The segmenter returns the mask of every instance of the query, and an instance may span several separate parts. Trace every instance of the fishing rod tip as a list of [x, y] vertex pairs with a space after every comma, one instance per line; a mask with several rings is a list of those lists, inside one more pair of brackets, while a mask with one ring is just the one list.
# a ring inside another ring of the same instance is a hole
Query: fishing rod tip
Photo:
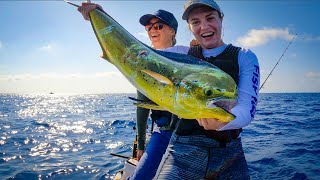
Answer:
[[75, 4], [67, 0], [64, 0], [64, 2], [65, 2], [76, 7], [80, 7], [80, 5]]

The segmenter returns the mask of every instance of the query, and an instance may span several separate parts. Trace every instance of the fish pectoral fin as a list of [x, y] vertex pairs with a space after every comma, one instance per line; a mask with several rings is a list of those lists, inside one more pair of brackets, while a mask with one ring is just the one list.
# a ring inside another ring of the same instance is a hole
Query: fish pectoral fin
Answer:
[[173, 85], [172, 81], [166, 77], [158, 73], [148, 70], [140, 70], [143, 72], [149, 75], [157, 80], [162, 83], [168, 85]]
[[141, 102], [145, 102], [143, 100], [137, 99], [133, 97], [128, 97], [129, 99], [134, 101]]
[[159, 106], [153, 102], [151, 101], [147, 102], [139, 99], [137, 99], [133, 97], [127, 97], [130, 99], [137, 102], [133, 103], [135, 105], [142, 108], [156, 110], [165, 110], [165, 109]]
[[160, 110], [167, 110], [163, 108], [157, 105], [158, 104], [143, 102], [138, 102], [133, 104], [136, 105], [138, 107], [145, 108], [145, 109]]

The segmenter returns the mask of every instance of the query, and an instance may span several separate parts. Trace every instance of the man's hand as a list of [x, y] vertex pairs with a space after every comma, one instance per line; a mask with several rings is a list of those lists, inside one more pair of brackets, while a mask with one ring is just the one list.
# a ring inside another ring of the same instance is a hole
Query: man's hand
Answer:
[[100, 8], [102, 11], [102, 7], [100, 5], [92, 3], [82, 3], [82, 6], [79, 7], [78, 10], [83, 16], [85, 20], [90, 20], [89, 15], [90, 12], [95, 9]]
[[137, 150], [137, 160], [139, 161], [142, 156], [143, 156], [144, 150]]
[[201, 118], [196, 120], [198, 121], [198, 122], [200, 126], [203, 126], [205, 130], [217, 130], [221, 128], [227, 124], [228, 123], [221, 122], [216, 119], [212, 118]]

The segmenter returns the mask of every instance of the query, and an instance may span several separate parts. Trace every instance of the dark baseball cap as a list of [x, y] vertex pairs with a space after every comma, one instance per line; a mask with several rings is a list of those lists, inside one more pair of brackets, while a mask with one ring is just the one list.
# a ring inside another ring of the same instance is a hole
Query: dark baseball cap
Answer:
[[190, 12], [193, 8], [200, 6], [207, 6], [219, 12], [220, 16], [223, 17], [223, 13], [221, 9], [218, 5], [214, 0], [189, 0], [184, 6], [184, 10], [185, 8], [182, 18], [183, 20], [187, 20]]
[[153, 14], [146, 14], [141, 17], [139, 21], [143, 26], [146, 26], [152, 18], [158, 18], [166, 24], [171, 27], [172, 27], [177, 33], [178, 23], [176, 19], [173, 14], [167, 11], [160, 9]]

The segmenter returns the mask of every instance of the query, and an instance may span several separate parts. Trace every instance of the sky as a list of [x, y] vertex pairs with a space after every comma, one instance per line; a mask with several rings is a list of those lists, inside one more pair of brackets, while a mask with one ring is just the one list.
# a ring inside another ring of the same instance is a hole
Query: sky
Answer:
[[[0, 93], [37, 94], [47, 94], [51, 92], [59, 94], [117, 93], [136, 93], [135, 89], [114, 66], [99, 57], [102, 52], [89, 22], [84, 20], [76, 8], [62, 1], [46, 1], [0, 0]], [[282, 1], [274, 0], [270, 1], [262, 0], [255, 1], [249, 0], [222, 0], [217, 1], [225, 15], [223, 22], [223, 42], [250, 49], [257, 55], [260, 64], [261, 78], [261, 85], [279, 59], [294, 36], [298, 35], [284, 55], [276, 68], [260, 92], [270, 93], [297, 92], [320, 92], [320, 62], [319, 58], [320, 44], [320, 10], [320, 1], [314, 0], [288, 0]], [[139, 24], [139, 19], [142, 15], [154, 12], [159, 9], [163, 9], [172, 12], [178, 20], [177, 44], [188, 46], [193, 37], [186, 24], [181, 18], [183, 11], [184, 0], [174, 1], [152, 1], [116, 0], [112, 1], [91, 1], [101, 5], [105, 11], [117, 21], [133, 35], [146, 44], [151, 45], [143, 26]], [[82, 1], [71, 1], [78, 4]]]

